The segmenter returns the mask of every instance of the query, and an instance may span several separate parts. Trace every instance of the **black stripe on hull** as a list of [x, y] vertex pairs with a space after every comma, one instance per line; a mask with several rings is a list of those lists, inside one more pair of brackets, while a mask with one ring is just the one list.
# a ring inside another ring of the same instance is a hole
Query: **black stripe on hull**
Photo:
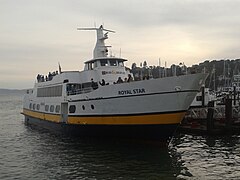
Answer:
[[98, 137], [111, 138], [120, 138], [148, 140], [157, 140], [166, 141], [170, 140], [179, 124], [172, 124], [150, 125], [76, 125], [61, 123], [57, 123], [27, 116], [25, 116], [25, 123], [28, 125], [36, 125], [36, 126], [44, 128], [54, 132], [72, 136], [91, 137], [95, 137], [100, 138]]

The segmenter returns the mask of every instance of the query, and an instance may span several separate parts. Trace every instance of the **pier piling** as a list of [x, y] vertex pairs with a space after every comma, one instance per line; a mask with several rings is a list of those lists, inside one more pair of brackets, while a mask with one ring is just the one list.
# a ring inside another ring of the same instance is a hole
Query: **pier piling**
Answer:
[[213, 119], [214, 111], [214, 101], [210, 101], [208, 104], [208, 108], [207, 119], [207, 131], [208, 133], [212, 132], [212, 131], [214, 128], [214, 117]]
[[205, 105], [205, 87], [203, 85], [201, 88], [202, 93], [201, 91], [202, 95], [202, 107], [206, 106]]
[[236, 85], [233, 86], [234, 99], [234, 106], [236, 106]]
[[232, 99], [231, 99], [227, 97], [225, 103], [225, 124], [227, 129], [229, 129], [231, 127], [232, 123]]

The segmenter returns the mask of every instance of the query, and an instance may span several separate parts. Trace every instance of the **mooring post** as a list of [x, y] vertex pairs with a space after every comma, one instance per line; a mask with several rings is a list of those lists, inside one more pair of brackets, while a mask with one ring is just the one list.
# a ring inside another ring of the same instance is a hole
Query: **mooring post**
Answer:
[[202, 107], [206, 106], [205, 105], [205, 87], [203, 86], [201, 87], [202, 93]]
[[213, 117], [214, 113], [214, 101], [210, 101], [208, 104], [208, 108], [207, 119], [207, 132], [209, 133], [213, 130], [214, 126], [214, 121]]
[[234, 99], [234, 107], [236, 104], [236, 85], [233, 86]]
[[231, 99], [228, 97], [227, 96], [225, 103], [225, 124], [227, 128], [230, 128], [232, 124], [232, 99]]

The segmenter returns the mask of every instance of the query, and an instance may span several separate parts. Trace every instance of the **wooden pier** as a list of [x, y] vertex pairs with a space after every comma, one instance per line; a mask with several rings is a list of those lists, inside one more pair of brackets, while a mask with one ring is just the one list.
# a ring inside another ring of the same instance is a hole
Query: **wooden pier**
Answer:
[[189, 110], [183, 120], [178, 130], [180, 132], [195, 134], [209, 135], [213, 135], [236, 134], [240, 134], [240, 107], [238, 101], [236, 104], [236, 98], [232, 98], [227, 97], [222, 104], [215, 104], [217, 103], [213, 101], [209, 101], [208, 106], [197, 107], [189, 109]]

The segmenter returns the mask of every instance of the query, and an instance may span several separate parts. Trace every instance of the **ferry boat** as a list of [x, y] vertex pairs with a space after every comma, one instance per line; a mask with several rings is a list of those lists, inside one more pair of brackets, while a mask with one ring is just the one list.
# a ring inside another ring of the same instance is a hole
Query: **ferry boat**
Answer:
[[101, 26], [98, 28], [78, 28], [78, 30], [95, 30], [97, 33], [97, 39], [93, 54], [93, 59], [86, 61], [85, 66], [83, 71], [62, 71], [59, 66], [59, 71], [46, 77], [38, 74], [38, 80], [35, 84], [33, 89], [28, 91], [24, 97], [23, 108], [22, 114], [25, 116], [25, 122], [28, 124], [36, 125], [63, 133], [91, 137], [117, 137], [167, 140], [171, 137], [183, 118], [193, 100], [206, 78], [207, 74], [194, 74], [145, 80], [143, 81], [134, 81], [128, 68], [123, 65], [127, 59], [108, 56], [108, 46], [105, 45], [105, 40], [108, 39], [108, 33], [113, 31], [105, 29]]

